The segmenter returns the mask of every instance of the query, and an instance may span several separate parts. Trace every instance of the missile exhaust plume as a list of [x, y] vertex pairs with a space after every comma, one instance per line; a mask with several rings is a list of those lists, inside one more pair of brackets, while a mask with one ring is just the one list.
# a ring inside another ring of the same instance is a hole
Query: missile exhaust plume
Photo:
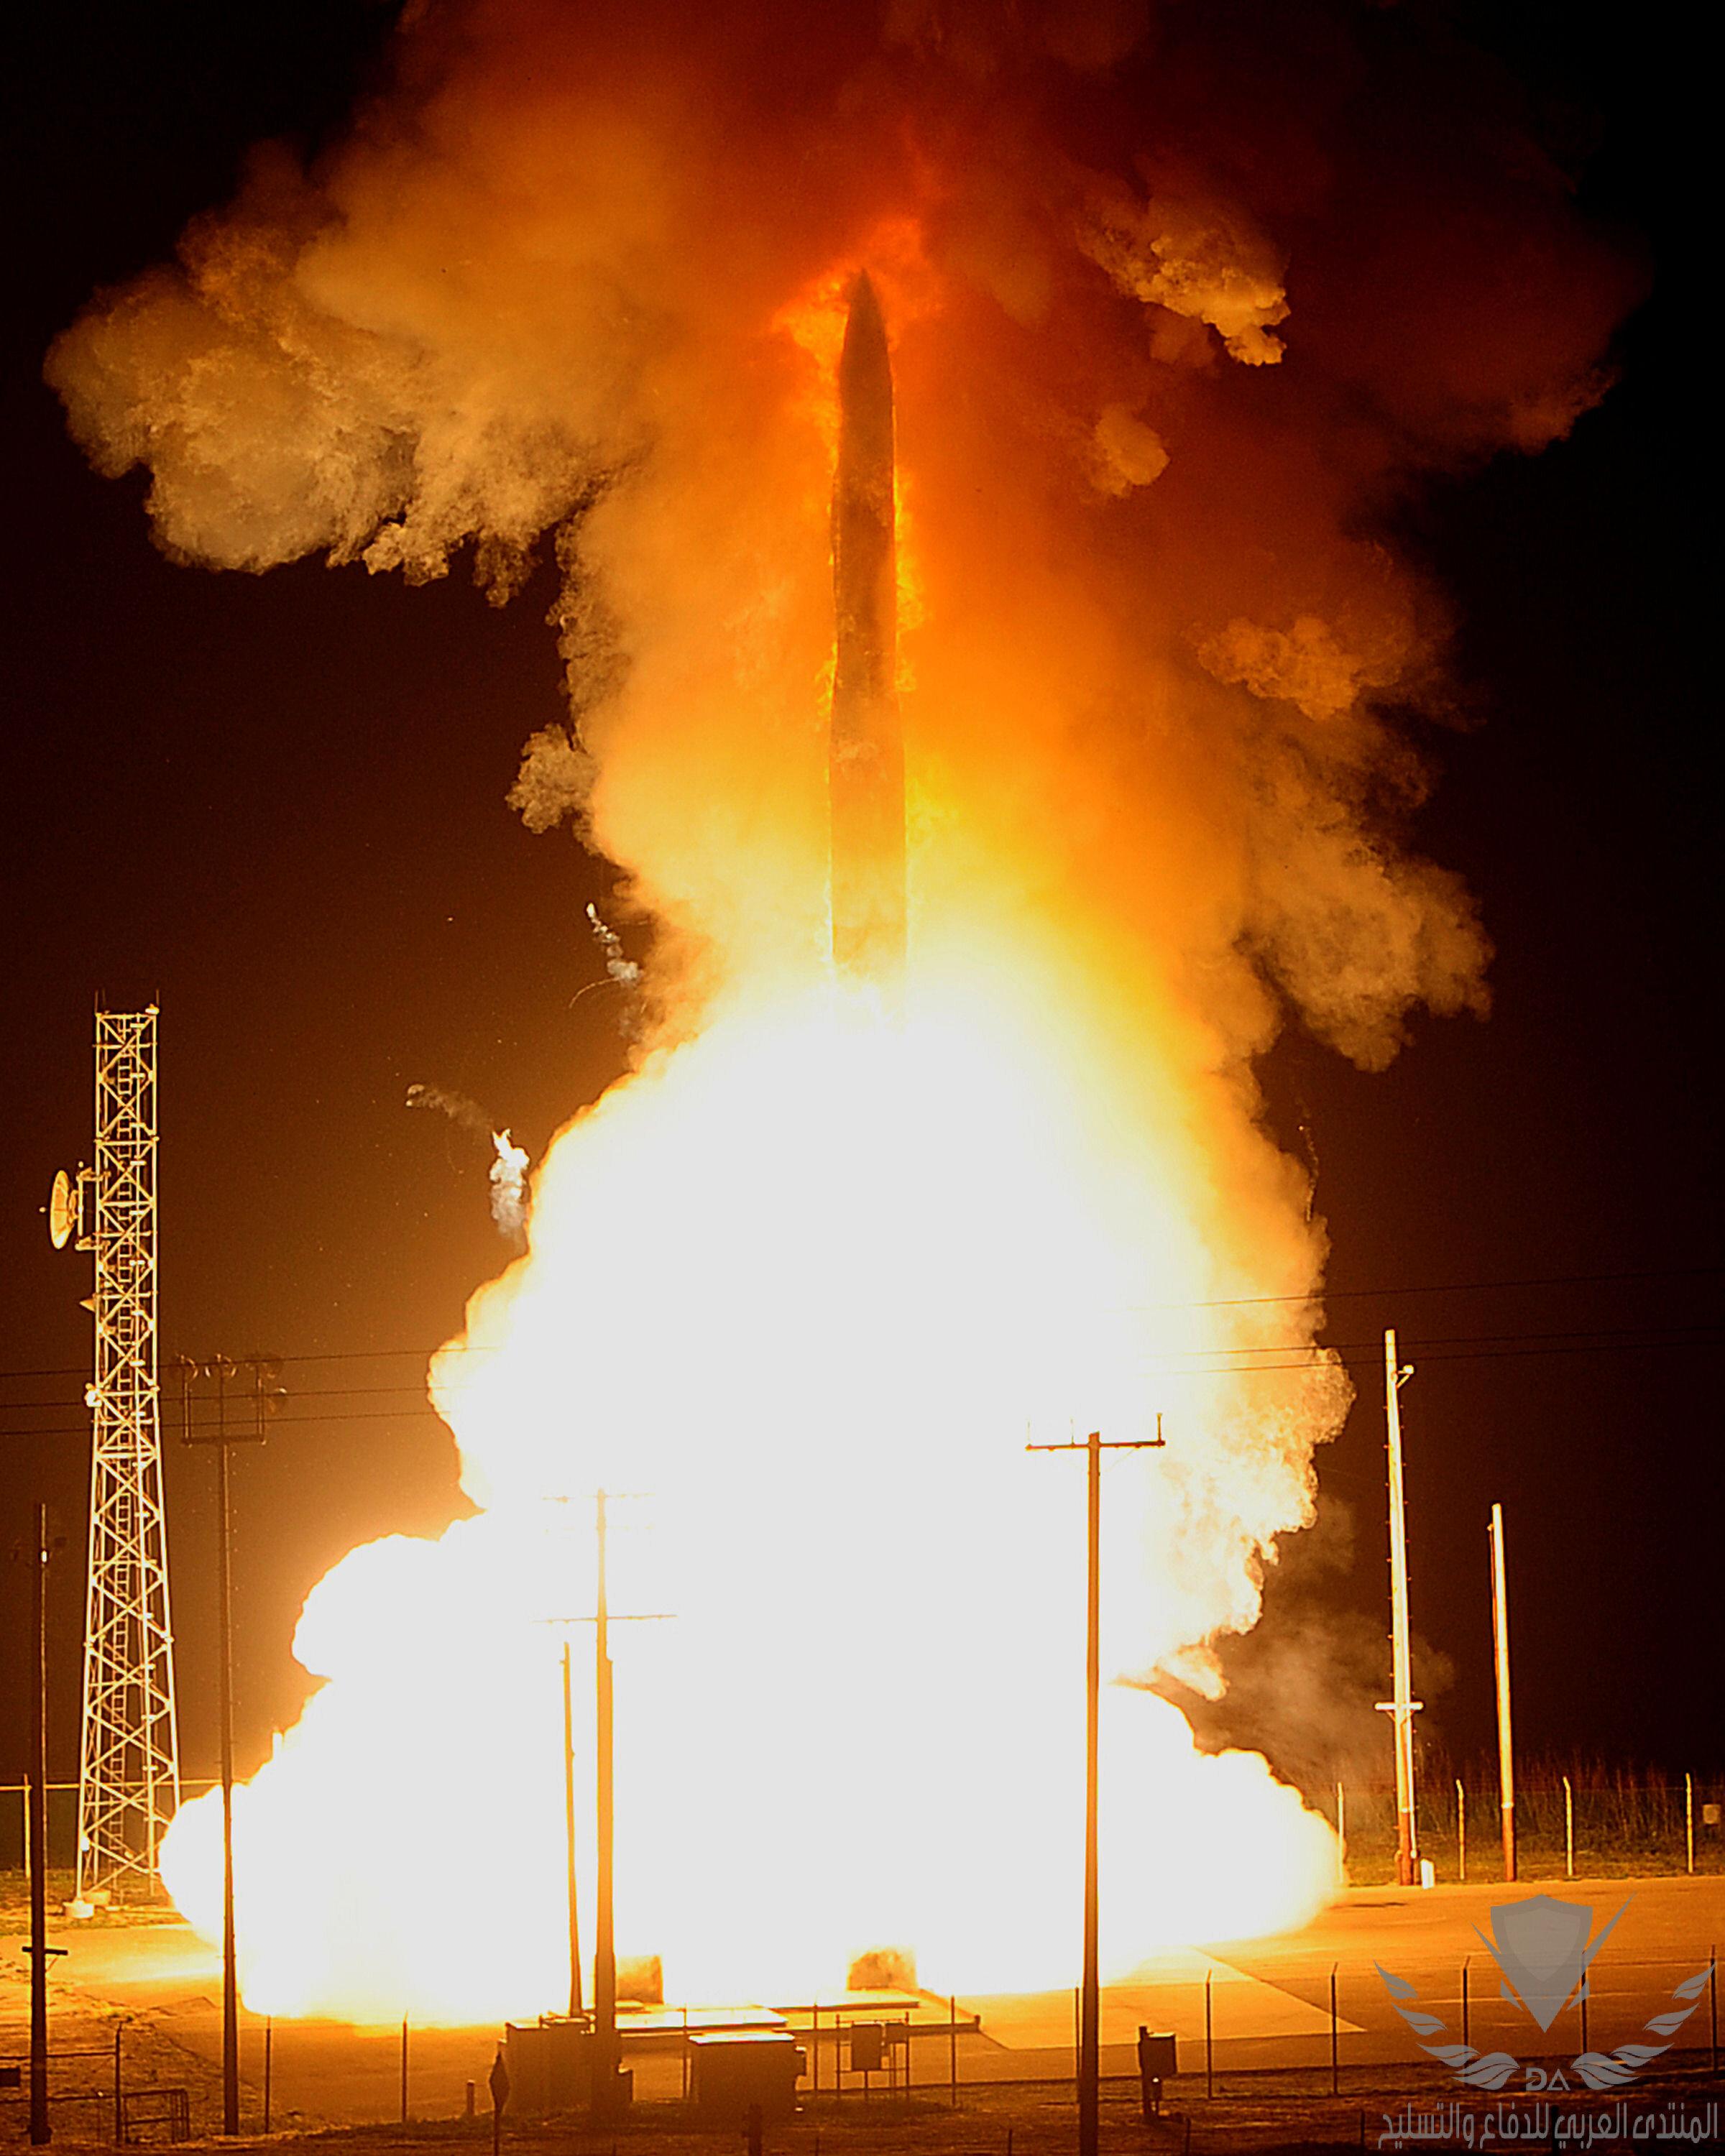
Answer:
[[[1197, 1757], [1180, 1714], [1143, 1688], [1160, 1673], [1213, 1700], [1219, 1638], [1250, 1628], [1281, 1538], [1312, 1520], [1317, 1458], [1349, 1398], [1321, 1337], [1325, 1236], [1307, 1170], [1267, 1129], [1256, 1065], [1289, 1024], [1368, 1070], [1399, 1053], [1415, 1012], [1484, 1014], [1488, 947], [1469, 894], [1414, 844], [1431, 772], [1409, 727], [1450, 717], [1444, 595], [1395, 546], [1389, 511], [1421, 475], [1558, 440], [1606, 391], [1605, 343], [1638, 278], [1588, 225], [1505, 79], [1430, 15], [1327, 0], [1052, 0], [600, 6], [598, 0], [451, 0], [404, 15], [393, 75], [313, 168], [261, 149], [235, 202], [188, 228], [174, 261], [96, 299], [49, 358], [74, 436], [104, 472], [146, 466], [156, 539], [175, 560], [254, 572], [311, 552], [423, 581], [461, 556], [501, 601], [550, 552], [570, 714], [531, 736], [511, 798], [535, 830], [571, 818], [653, 940], [630, 1074], [555, 1138], [536, 1171], [526, 1255], [476, 1296], [429, 1375], [476, 1517], [353, 1552], [309, 1597], [295, 1651], [326, 1682], [235, 1810], [246, 1997], [259, 2010], [452, 2020], [533, 2015], [567, 1997], [557, 1619], [593, 1608], [571, 1502], [597, 1487], [645, 1491], [640, 1532], [619, 1535], [614, 1606], [679, 1613], [618, 1645], [618, 1947], [657, 1954], [681, 1996], [809, 1996], [863, 1951], [901, 1948], [936, 1989], [1070, 1984], [1084, 1612], [1081, 1509], [1024, 1435], [1168, 1433], [1168, 1448], [1111, 1470], [1103, 1566], [1104, 1969], [1125, 1973], [1156, 1945], [1297, 1922], [1335, 1884], [1334, 1837], [1255, 1756]], [[182, 1907], [219, 1920], [219, 1825], [187, 1806], [162, 1860]], [[446, 1740], [483, 1725], [498, 1756]]]

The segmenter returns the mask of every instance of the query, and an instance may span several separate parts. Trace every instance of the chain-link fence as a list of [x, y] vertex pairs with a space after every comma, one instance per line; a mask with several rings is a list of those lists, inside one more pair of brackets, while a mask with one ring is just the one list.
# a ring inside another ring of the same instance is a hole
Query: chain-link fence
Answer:
[[[1525, 1879], [1725, 1872], [1725, 1776], [1671, 1777], [1579, 1767], [1568, 1771], [1536, 1768], [1517, 1779], [1515, 1825], [1517, 1876]], [[1440, 1882], [1489, 1881], [1503, 1877], [1501, 1800], [1497, 1780], [1429, 1774], [1416, 1784], [1415, 1823], [1418, 1855], [1430, 1863]], [[1350, 1884], [1384, 1883], [1396, 1877], [1397, 1802], [1393, 1785], [1340, 1784], [1322, 1809], [1343, 1832]]]

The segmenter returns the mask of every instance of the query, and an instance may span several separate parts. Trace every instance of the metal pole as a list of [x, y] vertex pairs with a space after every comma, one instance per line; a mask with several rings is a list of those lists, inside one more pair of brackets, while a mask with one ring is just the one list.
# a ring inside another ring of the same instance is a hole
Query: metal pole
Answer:
[[1204, 2018], [1206, 2091], [1207, 2097], [1214, 2097], [1213, 2030], [1211, 1992], [1213, 1970], [1207, 1967], [1204, 1984]]
[[31, 1937], [29, 2142], [35, 2146], [46, 2145], [51, 2139], [48, 2086], [49, 2055], [47, 1976], [49, 1951], [46, 1933], [47, 1808], [46, 1726], [47, 1722], [46, 1578], [49, 1552], [47, 1506], [39, 1502], [37, 1507], [36, 1559], [33, 1580], [33, 1621], [36, 1671], [29, 1809]]
[[1461, 1974], [1461, 2029], [1463, 2046], [1467, 2046], [1471, 2041], [1469, 2031], [1470, 2013], [1470, 1957], [1465, 1955]]
[[1416, 1883], [1418, 1856], [1415, 1839], [1410, 1661], [1408, 1612], [1404, 1512], [1399, 1397], [1401, 1373], [1398, 1366], [1395, 1332], [1387, 1328], [1384, 1336], [1385, 1394], [1388, 1444], [1394, 1698], [1391, 1703], [1394, 1738], [1398, 1829], [1397, 1869], [1399, 1883], [1404, 1887]]
[[1565, 1807], [1566, 1877], [1573, 1880], [1574, 1868], [1573, 1790], [1569, 1778], [1565, 1774], [1563, 1778]]
[[1098, 1792], [1098, 1732], [1100, 1680], [1100, 1593], [1101, 1432], [1093, 1430], [1088, 1437], [1086, 1755], [1084, 1939], [1079, 2065], [1079, 2156], [1098, 2156], [1099, 2117]]
[[958, 2097], [956, 1994], [949, 1998], [949, 2052], [952, 2107], [957, 2107]]
[[497, 2047], [493, 2064], [488, 2077], [488, 2086], [492, 2104], [492, 2131], [493, 2156], [500, 2156], [503, 2115], [510, 2087], [510, 2081], [503, 2047], [501, 2043]]
[[1495, 1662], [1500, 1774], [1503, 1879], [1512, 1884], [1517, 1876], [1507, 1609], [1503, 1519], [1502, 1504], [1493, 1503], [1488, 1530], [1491, 1548]]
[[1692, 1774], [1686, 1772], [1685, 1779], [1686, 1804], [1686, 1842], [1687, 1873], [1692, 1876], [1695, 1869], [1694, 1853], [1693, 1799]]
[[408, 2122], [408, 2017], [404, 2015], [401, 2028], [400, 2059], [400, 2122], [404, 2127]]
[[114, 2118], [115, 2140], [116, 2147], [123, 2145], [122, 2058], [121, 2054], [122, 2038], [125, 2024], [121, 2021], [116, 2025], [115, 2034], [114, 2087]]
[[576, 1841], [576, 1810], [572, 1686], [572, 1650], [567, 1638], [562, 1646], [562, 1666], [565, 1774], [567, 1886], [569, 1974], [569, 2016], [572, 2020], [582, 2014], [583, 2002], [579, 1940]]
[[1347, 1861], [1347, 1839], [1344, 1784], [1339, 1779], [1336, 1784], [1337, 1801], [1337, 1826], [1339, 1860], [1345, 1883]]
[[1329, 1983], [1330, 1999], [1332, 2089], [1332, 2096], [1339, 2092], [1339, 2050], [1337, 1965], [1332, 1964]]
[[233, 1738], [229, 1451], [225, 1439], [225, 1383], [234, 1366], [219, 1357], [214, 1366], [218, 1389], [218, 1552], [219, 1636], [218, 1697], [223, 1813], [223, 2133], [231, 2136], [239, 2133], [239, 2046], [233, 1825]]
[[[273, 2018], [266, 2017], [264, 2043], [264, 2064], [263, 2102], [263, 2131], [267, 2135], [270, 2130], [272, 2091], [273, 2048]], [[471, 2084], [470, 2084], [470, 2115], [471, 2106]]]
[[1464, 1784], [1459, 1776], [1455, 1781], [1458, 1825], [1458, 1881], [1466, 1884], [1466, 1800]]
[[606, 1494], [602, 1489], [596, 1495], [597, 1563], [596, 1602], [597, 1816], [598, 1850], [597, 1892], [595, 1971], [595, 2033], [593, 2107], [597, 2114], [608, 2117], [616, 2096], [616, 1979], [614, 1929], [614, 1818], [612, 1664], [609, 1657], [606, 1569]]

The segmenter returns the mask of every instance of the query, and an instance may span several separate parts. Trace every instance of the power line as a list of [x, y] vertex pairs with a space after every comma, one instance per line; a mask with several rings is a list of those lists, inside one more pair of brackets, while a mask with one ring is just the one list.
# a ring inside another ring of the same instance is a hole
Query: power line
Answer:
[[[1725, 1347], [1725, 1334], [1716, 1329], [1670, 1328], [1661, 1334], [1649, 1328], [1621, 1328], [1599, 1334], [1463, 1336], [1434, 1342], [1404, 1336], [1404, 1344], [1429, 1363], [1655, 1350], [1666, 1353]], [[1137, 1360], [1141, 1372], [1178, 1378], [1209, 1377], [1245, 1378], [1276, 1374], [1321, 1375], [1375, 1367], [1376, 1343], [1289, 1343], [1257, 1348], [1198, 1349], [1145, 1353]], [[285, 1417], [296, 1426], [424, 1418], [443, 1419], [427, 1401], [418, 1398], [393, 1409], [301, 1413], [297, 1403], [308, 1399], [371, 1397], [409, 1388], [378, 1387], [301, 1391], [295, 1394]], [[0, 1428], [0, 1440], [84, 1436], [90, 1427], [80, 1409], [75, 1420], [42, 1425]], [[75, 1410], [74, 1402], [18, 1403], [52, 1409]], [[1281, 1361], [1228, 1359], [1270, 1356], [1287, 1358]]]
[[[1301, 1294], [1208, 1299], [1181, 1302], [1111, 1306], [1120, 1312], [1168, 1312], [1276, 1306], [1301, 1306], [1369, 1297], [1393, 1301], [1426, 1295], [1485, 1292], [1670, 1280], [1714, 1279], [1725, 1275], [1725, 1265], [1702, 1265], [1381, 1287], [1339, 1288], [1320, 1286]], [[501, 1348], [460, 1341], [442, 1341], [433, 1345], [343, 1351], [313, 1351], [278, 1358], [285, 1365], [409, 1358], [424, 1361], [441, 1354], [488, 1354], [501, 1352]], [[85, 1375], [82, 1366], [62, 1366], [37, 1369], [0, 1370], [0, 1383]]]

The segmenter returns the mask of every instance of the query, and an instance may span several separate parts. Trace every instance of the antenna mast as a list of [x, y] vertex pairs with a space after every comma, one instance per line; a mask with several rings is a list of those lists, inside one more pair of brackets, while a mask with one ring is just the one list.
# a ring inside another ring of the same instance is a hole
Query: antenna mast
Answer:
[[95, 1167], [78, 1175], [78, 1245], [95, 1254], [95, 1378], [89, 1394], [93, 1431], [77, 1879], [78, 1899], [150, 1897], [159, 1891], [157, 1852], [180, 1799], [160, 1445], [157, 1325], [157, 1016], [154, 1006], [141, 1013], [95, 1013]]

